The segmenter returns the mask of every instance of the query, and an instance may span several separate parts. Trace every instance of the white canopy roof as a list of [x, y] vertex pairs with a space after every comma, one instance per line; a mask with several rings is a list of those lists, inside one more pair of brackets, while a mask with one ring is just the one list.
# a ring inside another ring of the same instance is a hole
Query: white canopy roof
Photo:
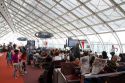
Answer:
[[5, 0], [4, 2], [8, 12], [12, 19], [12, 24], [15, 26], [10, 26], [7, 21], [2, 18], [6, 18], [2, 15], [1, 14], [0, 21], [0, 30], [1, 32], [0, 37], [2, 37], [8, 33], [12, 31], [20, 34], [28, 38], [30, 38], [35, 39], [35, 38], [34, 34], [39, 31], [47, 31], [54, 34], [53, 40], [54, 39], [64, 39], [64, 42], [66, 38], [71, 37], [81, 39], [87, 39], [91, 47], [91, 49], [95, 49], [95, 46], [100, 48], [102, 52], [102, 50], [109, 50], [108, 46], [115, 45], [119, 50], [119, 52], [125, 52], [125, 41], [124, 37], [125, 33], [125, 0]]

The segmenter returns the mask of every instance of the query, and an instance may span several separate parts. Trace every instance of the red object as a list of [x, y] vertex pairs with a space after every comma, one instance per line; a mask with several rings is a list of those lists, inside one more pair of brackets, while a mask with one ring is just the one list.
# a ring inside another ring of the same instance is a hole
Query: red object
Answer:
[[83, 49], [84, 47], [84, 40], [81, 41], [82, 47]]
[[[13, 72], [12, 71], [13, 71], [13, 67], [10, 66], [11, 67], [7, 66], [6, 62], [5, 57], [7, 57], [5, 56], [6, 55], [6, 53], [5, 54], [4, 53], [0, 53], [0, 55], [1, 57], [0, 57], [0, 83], [37, 83], [37, 81], [36, 82], [24, 82], [25, 80], [24, 79], [27, 75], [26, 76], [19, 76], [19, 77], [17, 77], [17, 79], [14, 79], [14, 77], [12, 75]], [[33, 79], [30, 77], [28, 79]], [[35, 74], [34, 78], [37, 75]], [[32, 72], [31, 72], [32, 75]], [[2, 55], [2, 56], [1, 55]], [[34, 70], [35, 71], [35, 70]], [[34, 74], [33, 74], [34, 75]], [[30, 75], [31, 76], [31, 75]], [[38, 77], [37, 77], [38, 78]]]
[[25, 53], [21, 55], [21, 60], [26, 60], [26, 56], [27, 56]]
[[46, 40], [44, 43], [44, 44], [47, 48], [48, 43]]

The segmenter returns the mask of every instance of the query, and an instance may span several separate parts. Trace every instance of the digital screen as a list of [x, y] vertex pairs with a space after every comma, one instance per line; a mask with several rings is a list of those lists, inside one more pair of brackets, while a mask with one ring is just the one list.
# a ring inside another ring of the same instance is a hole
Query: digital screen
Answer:
[[35, 48], [35, 41], [33, 40], [28, 40], [27, 43], [28, 46], [34, 46]]
[[74, 39], [68, 39], [68, 47], [72, 47], [76, 46], [77, 43], [79, 43], [79, 41]]

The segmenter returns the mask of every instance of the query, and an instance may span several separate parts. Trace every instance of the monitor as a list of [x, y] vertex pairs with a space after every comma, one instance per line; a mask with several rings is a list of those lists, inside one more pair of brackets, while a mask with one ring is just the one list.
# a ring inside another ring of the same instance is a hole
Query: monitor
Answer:
[[79, 43], [79, 40], [73, 39], [68, 39], [68, 47], [72, 47], [76, 46], [77, 43]]

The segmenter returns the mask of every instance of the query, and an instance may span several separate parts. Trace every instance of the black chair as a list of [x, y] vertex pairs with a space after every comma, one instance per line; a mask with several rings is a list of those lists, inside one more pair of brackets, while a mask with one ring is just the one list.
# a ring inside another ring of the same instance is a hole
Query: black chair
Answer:
[[121, 62], [125, 62], [125, 53], [121, 53], [120, 52], [119, 57], [121, 57]]
[[121, 74], [121, 75], [114, 76], [112, 77], [108, 77], [107, 79], [107, 83], [125, 83], [125, 79], [123, 78], [125, 78], [125, 74]]
[[38, 78], [39, 83], [48, 83], [47, 80], [48, 80], [47, 77], [48, 71], [46, 69], [42, 75], [40, 75], [39, 80]]

